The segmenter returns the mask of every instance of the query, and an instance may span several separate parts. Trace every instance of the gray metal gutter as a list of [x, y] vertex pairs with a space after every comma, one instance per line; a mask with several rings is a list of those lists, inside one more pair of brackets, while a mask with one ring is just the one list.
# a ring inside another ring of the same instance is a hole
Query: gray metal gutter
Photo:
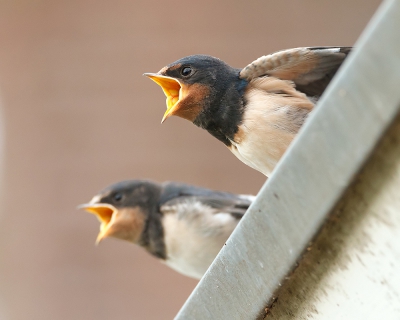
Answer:
[[263, 316], [265, 307], [271, 302], [274, 294], [294, 267], [307, 246], [366, 160], [385, 131], [399, 112], [400, 100], [400, 0], [387, 0], [381, 6], [356, 44], [356, 48], [346, 61], [296, 139], [276, 168], [274, 173], [262, 188], [256, 200], [176, 317], [177, 320], [200, 319], [256, 319]]

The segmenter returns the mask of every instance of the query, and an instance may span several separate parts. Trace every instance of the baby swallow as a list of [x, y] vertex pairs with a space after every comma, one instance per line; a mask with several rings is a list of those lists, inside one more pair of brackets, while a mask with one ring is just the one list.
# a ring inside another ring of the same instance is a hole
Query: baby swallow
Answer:
[[305, 47], [281, 51], [261, 57], [242, 69], [233, 68], [217, 58], [205, 55], [194, 55], [183, 58], [163, 68], [157, 73], [149, 73], [145, 74], [162, 87], [166, 97], [167, 110], [161, 122], [173, 115], [181, 117], [208, 131], [212, 135], [221, 141], [245, 164], [269, 176], [277, 163], [297, 133], [325, 89], [350, 51], [351, 47]]
[[100, 230], [96, 243], [108, 237], [112, 237], [132, 242], [143, 247], [151, 254], [159, 259], [178, 272], [193, 278], [200, 279], [216, 256], [252, 202], [255, 197], [247, 195], [238, 195], [172, 182], [158, 183], [142, 180], [133, 180], [116, 183], [106, 188], [97, 195], [87, 204], [79, 206], [98, 217], [101, 223]]

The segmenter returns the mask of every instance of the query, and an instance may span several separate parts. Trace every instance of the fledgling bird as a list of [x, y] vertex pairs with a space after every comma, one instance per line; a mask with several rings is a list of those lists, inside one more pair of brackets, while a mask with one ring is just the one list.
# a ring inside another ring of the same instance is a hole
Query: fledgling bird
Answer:
[[100, 230], [96, 243], [108, 237], [112, 237], [128, 241], [139, 245], [173, 269], [187, 276], [200, 279], [216, 256], [254, 199], [255, 196], [226, 193], [174, 182], [166, 182], [161, 184], [145, 180], [131, 180], [117, 183], [106, 188], [93, 198], [89, 203], [79, 206], [91, 213], [95, 214], [101, 223]]
[[161, 122], [173, 115], [181, 117], [208, 131], [212, 135], [224, 143], [236, 157], [249, 166], [269, 176], [277, 163], [286, 150], [329, 83], [351, 50], [351, 47], [303, 47], [281, 51], [261, 57], [242, 69], [233, 68], [221, 60], [207, 55], [196, 55], [185, 57], [163, 68], [157, 73], [149, 73], [145, 74], [162, 87], [166, 96], [167, 109]]

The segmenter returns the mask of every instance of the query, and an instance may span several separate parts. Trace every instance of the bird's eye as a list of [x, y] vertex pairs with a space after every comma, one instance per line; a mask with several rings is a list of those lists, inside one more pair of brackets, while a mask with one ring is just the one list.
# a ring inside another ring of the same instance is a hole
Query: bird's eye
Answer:
[[184, 67], [183, 69], [182, 67], [181, 74], [186, 77], [187, 76], [189, 76], [192, 72], [192, 68], [188, 67]]
[[115, 195], [114, 193], [113, 199], [118, 202], [121, 201], [122, 197], [123, 197], [122, 193], [116, 193]]

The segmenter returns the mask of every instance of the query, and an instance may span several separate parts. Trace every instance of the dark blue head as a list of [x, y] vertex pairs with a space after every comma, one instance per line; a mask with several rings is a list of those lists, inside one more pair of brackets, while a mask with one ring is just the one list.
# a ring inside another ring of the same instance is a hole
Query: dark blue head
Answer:
[[232, 68], [220, 59], [206, 55], [191, 55], [183, 58], [174, 62], [163, 68], [157, 74], [145, 74], [161, 86], [167, 98], [167, 110], [164, 115], [163, 121], [171, 115], [175, 115], [186, 119], [192, 122], [203, 112], [208, 112], [219, 107], [222, 96], [233, 86], [239, 88], [241, 83], [244, 81], [239, 78], [240, 69]]

